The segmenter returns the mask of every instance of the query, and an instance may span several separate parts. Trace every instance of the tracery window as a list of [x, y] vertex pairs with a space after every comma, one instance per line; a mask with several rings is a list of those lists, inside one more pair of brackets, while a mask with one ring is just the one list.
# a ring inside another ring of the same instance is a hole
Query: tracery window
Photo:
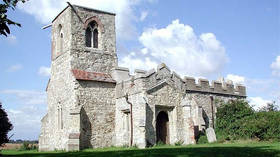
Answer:
[[93, 22], [89, 23], [88, 27], [87, 27], [85, 35], [86, 37], [85, 36], [86, 42], [86, 47], [89, 47], [98, 48], [98, 26], [96, 22], [95, 21], [91, 21]]

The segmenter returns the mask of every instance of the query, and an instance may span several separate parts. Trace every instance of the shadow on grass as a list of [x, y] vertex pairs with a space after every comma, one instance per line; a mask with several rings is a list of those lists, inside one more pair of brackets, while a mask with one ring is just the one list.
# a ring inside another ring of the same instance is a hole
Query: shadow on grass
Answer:
[[76, 152], [46, 153], [48, 152], [38, 153], [30, 153], [10, 155], [3, 155], [5, 156], [28, 157], [48, 157], [52, 156], [61, 157], [87, 157], [91, 156], [96, 157], [143, 157], [141, 156], [150, 157], [280, 157], [280, 150], [272, 149], [268, 146], [262, 146], [260, 147], [193, 147], [195, 148], [189, 147], [185, 147], [163, 148], [139, 149], [129, 150], [103, 151], [95, 151], [93, 150]]

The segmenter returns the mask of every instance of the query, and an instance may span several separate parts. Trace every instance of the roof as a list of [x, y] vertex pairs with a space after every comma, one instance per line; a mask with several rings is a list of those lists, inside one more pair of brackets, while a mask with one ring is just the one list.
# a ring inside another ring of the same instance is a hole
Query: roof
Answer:
[[91, 10], [97, 12], [103, 13], [111, 15], [114, 15], [115, 17], [116, 13], [114, 13], [110, 12], [97, 9], [89, 7], [82, 6], [74, 4], [72, 6], [86, 9]]
[[56, 17], [52, 20], [52, 23], [56, 20], [58, 16], [62, 14], [69, 6], [68, 4]]
[[105, 82], [112, 83], [116, 83], [116, 81], [112, 78], [110, 74], [105, 73], [93, 72], [89, 72], [81, 70], [76, 69], [72, 69], [72, 72], [74, 76], [76, 79], [77, 80], [92, 81]]
[[[88, 7], [86, 7], [78, 5], [73, 5], [71, 6], [82, 8], [93, 11], [101, 13], [109, 14], [110, 15], [114, 15], [114, 16], [117, 14], [110, 12], [104, 11], [92, 8]], [[69, 6], [68, 4], [52, 21], [53, 23], [57, 18], [57, 17], [63, 13]]]

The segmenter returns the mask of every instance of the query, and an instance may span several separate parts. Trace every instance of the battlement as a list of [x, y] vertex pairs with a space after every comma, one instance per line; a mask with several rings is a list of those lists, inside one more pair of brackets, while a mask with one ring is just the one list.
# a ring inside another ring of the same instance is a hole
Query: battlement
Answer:
[[129, 82], [134, 81], [138, 79], [142, 79], [145, 83], [145, 88], [148, 89], [152, 88], [157, 85], [165, 81], [170, 83], [178, 89], [190, 93], [194, 92], [207, 93], [219, 94], [226, 95], [246, 97], [246, 87], [240, 84], [234, 85], [230, 80], [226, 82], [224, 81], [216, 81], [218, 80], [211, 81], [211, 84], [209, 83], [210, 81], [202, 78], [198, 79], [198, 83], [196, 83], [195, 78], [186, 76], [182, 78], [176, 73], [172, 71], [163, 63], [158, 65], [157, 70], [153, 69], [148, 71], [140, 70], [136, 70], [131, 74], [128, 68], [116, 67], [113, 73], [113, 77], [117, 83]]
[[199, 79], [197, 84], [195, 81], [195, 78], [189, 77], [184, 77], [184, 81], [186, 84], [187, 91], [194, 92], [202, 92], [220, 94], [231, 95], [242, 96], [246, 96], [246, 87], [242, 85], [239, 84], [234, 86], [232, 82], [228, 82], [212, 81], [210, 85], [209, 82], [209, 81], [205, 79]]

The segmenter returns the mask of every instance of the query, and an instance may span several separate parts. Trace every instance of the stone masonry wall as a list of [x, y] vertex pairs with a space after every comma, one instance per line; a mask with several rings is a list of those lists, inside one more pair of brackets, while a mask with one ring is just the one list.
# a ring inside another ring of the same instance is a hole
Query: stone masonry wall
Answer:
[[[66, 10], [64, 11], [53, 21], [52, 26], [52, 61], [56, 60], [59, 56], [66, 52], [70, 52], [70, 50], [72, 47], [72, 26], [68, 24], [72, 22], [71, 18], [72, 14], [72, 12], [70, 8], [66, 8]], [[60, 42], [59, 44], [60, 34], [58, 33], [62, 33], [63, 35], [62, 47], [63, 48], [59, 49]], [[60, 31], [59, 27], [61, 26], [61, 32], [58, 31]]]
[[[131, 114], [130, 109], [130, 103], [132, 104], [132, 108], [133, 128], [133, 145], [135, 145], [143, 149], [146, 145], [146, 131], [147, 131], [145, 127], [147, 122], [146, 121], [146, 102], [147, 98], [146, 97], [145, 91], [141, 90], [144, 88], [141, 85], [142, 80], [141, 79], [133, 80], [133, 79], [123, 83], [118, 83], [116, 86], [116, 127], [115, 131], [116, 135], [116, 145], [119, 146], [129, 145], [130, 143], [130, 133], [131, 129], [130, 114]], [[125, 100], [125, 95], [128, 95], [128, 99], [129, 103]], [[129, 118], [130, 119], [126, 119], [126, 114], [128, 114]], [[129, 128], [125, 127], [125, 125], [129, 125]]]
[[130, 104], [127, 103], [125, 98], [123, 96], [122, 98], [118, 98], [116, 99], [115, 118], [115, 134], [116, 146], [128, 146], [130, 145], [131, 129], [131, 124], [130, 126], [131, 121], [130, 109]]
[[[68, 53], [65, 53], [59, 57], [52, 65], [51, 76], [52, 76], [49, 83], [47, 91], [48, 95], [47, 99], [48, 103], [48, 118], [49, 124], [47, 128], [49, 129], [49, 141], [48, 143], [50, 150], [59, 149], [66, 149], [66, 145], [68, 136], [70, 132], [74, 131], [75, 132], [79, 130], [75, 129], [73, 122], [70, 121], [71, 117], [70, 112], [71, 112], [70, 108], [75, 108], [76, 104], [76, 98], [74, 88], [75, 84], [74, 82], [74, 78], [72, 75], [71, 71], [67, 70], [70, 68], [70, 59]], [[58, 121], [59, 116], [58, 109], [62, 109], [62, 119], [61, 121], [63, 126], [62, 129]]]
[[41, 131], [39, 137], [39, 147], [40, 151], [45, 151], [49, 150], [50, 135], [49, 130], [50, 132], [49, 127], [49, 122], [48, 113], [42, 118], [41, 123]]
[[[71, 114], [71, 110], [75, 108], [77, 104], [77, 101], [75, 93], [75, 79], [71, 72], [71, 58], [70, 54], [71, 44], [71, 25], [67, 24], [71, 22], [71, 16], [72, 12], [70, 8], [68, 8], [60, 14], [52, 24], [52, 56], [51, 73], [51, 77], [47, 89], [47, 93], [48, 111], [47, 115], [42, 122], [44, 127], [42, 129], [40, 137], [44, 142], [39, 141], [39, 150], [48, 150], [48, 151], [57, 149], [60, 150], [67, 150], [69, 145], [69, 135], [74, 132], [76, 133], [79, 132], [79, 127], [75, 121], [76, 119]], [[59, 51], [57, 47], [57, 39], [59, 35], [58, 30], [60, 24], [62, 26], [63, 40], [63, 51]]]
[[[71, 64], [73, 69], [77, 69], [81, 70], [99, 72], [111, 74], [113, 68], [117, 66], [116, 44], [115, 23], [115, 14], [103, 13], [82, 7], [73, 6], [84, 23], [82, 23], [76, 14], [72, 13], [72, 29], [73, 39], [71, 43], [72, 47], [71, 54], [73, 58]], [[94, 19], [98, 24], [98, 48], [90, 48], [85, 46], [85, 31], [87, 27], [86, 22], [91, 19]]]
[[[238, 98], [238, 97], [227, 95], [221, 95], [202, 93], [188, 93], [187, 95], [187, 99], [195, 101], [197, 105], [202, 107], [203, 117], [206, 124], [206, 128], [211, 127], [213, 126], [212, 117], [212, 110], [211, 101], [211, 97], [213, 97], [213, 114], [214, 120], [216, 119], [216, 115], [217, 109], [220, 105], [220, 101], [227, 102], [230, 100], [233, 100]], [[194, 107], [193, 105], [192, 107]]]
[[79, 81], [78, 95], [79, 105], [82, 106], [81, 113], [81, 130], [80, 141], [81, 149], [87, 148], [108, 147], [114, 145], [114, 141], [115, 135], [114, 133], [115, 129], [115, 87], [115, 83], [110, 83], [90, 81]]
[[153, 118], [146, 118], [149, 119], [153, 119], [153, 123], [152, 127], [148, 130], [149, 133], [147, 137], [147, 140], [149, 140], [151, 144], [155, 144], [156, 130], [156, 118], [159, 112], [164, 111], [168, 113], [169, 123], [169, 128], [170, 144], [174, 144], [174, 143], [179, 141], [179, 140], [183, 139], [183, 135], [184, 129], [183, 131], [184, 122], [182, 117], [183, 115], [182, 110], [182, 106], [180, 106], [182, 98], [185, 94], [180, 92], [181, 91], [177, 90], [173, 87], [167, 84], [165, 86], [148, 95], [149, 104], [151, 109], [154, 109], [154, 114], [152, 115], [146, 115], [149, 116], [153, 116]]
[[[126, 94], [130, 94], [131, 100], [139, 95], [136, 93], [144, 93], [144, 97], [145, 103], [140, 104], [146, 113], [144, 116], [140, 114], [145, 120], [145, 132], [146, 146], [155, 144], [156, 140], [156, 116], [161, 111], [168, 113], [169, 121], [169, 129], [170, 143], [173, 144], [180, 141], [186, 144], [194, 144], [197, 132], [212, 126], [212, 109], [211, 102], [213, 105], [213, 113], [214, 119], [217, 108], [220, 104], [216, 102], [246, 97], [246, 91], [245, 86], [237, 85], [235, 89], [231, 82], [223, 83], [215, 80], [210, 87], [209, 81], [204, 79], [200, 79], [198, 84], [196, 84], [194, 79], [189, 77], [182, 79], [175, 72], [171, 72], [169, 68], [164, 64], [160, 64], [156, 70], [144, 71], [136, 70], [132, 76], [127, 68], [116, 67], [113, 75], [117, 82], [116, 89], [117, 104], [116, 105], [116, 125], [123, 122], [122, 115], [129, 110], [129, 105], [126, 103], [124, 98]], [[116, 127], [116, 140], [117, 144], [125, 144], [129, 143], [129, 138], [122, 134], [121, 127]], [[134, 138], [142, 138], [142, 134], [134, 135]], [[138, 115], [133, 110], [133, 117]], [[140, 129], [140, 126], [134, 126]]]

